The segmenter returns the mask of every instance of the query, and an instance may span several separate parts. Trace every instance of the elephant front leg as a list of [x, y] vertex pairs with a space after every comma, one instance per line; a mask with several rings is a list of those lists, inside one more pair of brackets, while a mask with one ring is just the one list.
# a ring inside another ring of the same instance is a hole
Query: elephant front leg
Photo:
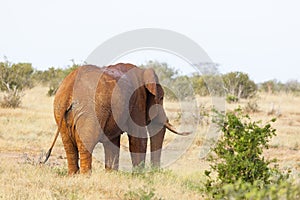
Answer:
[[154, 167], [160, 167], [161, 161], [161, 157], [162, 147], [166, 129], [164, 128], [166, 127], [160, 127], [162, 126], [158, 125], [153, 124], [153, 125], [148, 126], [148, 129], [150, 137], [150, 141], [151, 159], [151, 165]]
[[145, 166], [145, 162], [147, 146], [147, 137], [136, 137], [131, 135], [127, 135], [129, 136], [129, 148], [131, 156], [133, 168], [144, 168]]
[[120, 146], [120, 136], [121, 138], [120, 134], [119, 136], [107, 142], [105, 142], [103, 143], [105, 156], [105, 169], [108, 170], [118, 170], [119, 166], [119, 162]]

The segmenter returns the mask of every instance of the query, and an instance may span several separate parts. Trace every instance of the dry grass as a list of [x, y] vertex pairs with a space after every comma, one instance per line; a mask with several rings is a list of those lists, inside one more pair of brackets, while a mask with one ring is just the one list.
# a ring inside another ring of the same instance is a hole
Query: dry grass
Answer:
[[[21, 108], [15, 109], [0, 109], [0, 180], [1, 184], [0, 191], [0, 199], [137, 199], [141, 196], [166, 199], [202, 199], [204, 195], [201, 191], [203, 176], [203, 172], [210, 165], [204, 160], [199, 159], [199, 150], [202, 145], [209, 126], [205, 123], [198, 127], [194, 140], [185, 153], [165, 170], [160, 172], [150, 172], [138, 175], [134, 175], [129, 172], [120, 172], [108, 173], [104, 171], [103, 164], [95, 158], [93, 164], [93, 173], [89, 176], [80, 176], [68, 177], [65, 155], [62, 144], [61, 139], [58, 140], [47, 165], [38, 165], [41, 153], [46, 151], [52, 141], [56, 128], [53, 116], [52, 106], [53, 98], [46, 96], [47, 88], [37, 87], [25, 92]], [[299, 133], [300, 119], [300, 110], [296, 108], [300, 103], [300, 97], [290, 96], [269, 96], [261, 93], [258, 100], [259, 112], [251, 114], [254, 119], [266, 121], [277, 115], [277, 120], [274, 125], [278, 135], [272, 141], [270, 150], [266, 151], [266, 156], [270, 158], [277, 157], [282, 168], [290, 167], [296, 176], [300, 171], [300, 137]], [[172, 122], [178, 125], [178, 104], [169, 102], [164, 105]], [[211, 98], [199, 98], [199, 103], [208, 109], [211, 104]], [[233, 109], [239, 105], [243, 107], [247, 104], [247, 99], [238, 103], [227, 105], [227, 109]], [[166, 144], [170, 143], [178, 136], [168, 133], [166, 137]], [[124, 152], [128, 151], [128, 144], [125, 136], [122, 140]], [[277, 111], [270, 114], [271, 107]]]

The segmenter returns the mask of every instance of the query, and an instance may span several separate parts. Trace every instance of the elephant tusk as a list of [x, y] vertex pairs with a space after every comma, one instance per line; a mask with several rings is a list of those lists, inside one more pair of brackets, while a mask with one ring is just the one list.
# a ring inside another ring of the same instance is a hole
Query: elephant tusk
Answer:
[[168, 122], [165, 122], [164, 126], [169, 130], [174, 133], [180, 135], [185, 136], [191, 134], [191, 132], [180, 132], [176, 131], [174, 127]]

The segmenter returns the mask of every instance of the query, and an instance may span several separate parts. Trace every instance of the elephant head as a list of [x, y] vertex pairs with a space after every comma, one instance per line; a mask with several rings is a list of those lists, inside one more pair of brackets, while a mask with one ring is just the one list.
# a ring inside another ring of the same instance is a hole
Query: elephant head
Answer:
[[148, 91], [147, 100], [147, 128], [150, 137], [151, 163], [154, 167], [160, 167], [160, 162], [162, 146], [166, 129], [167, 129], [176, 134], [181, 135], [187, 135], [191, 133], [187, 132], [179, 132], [170, 124], [163, 107], [164, 91], [162, 87], [159, 82], [158, 78], [153, 69], [149, 68], [144, 71], [143, 75], [145, 83], [145, 87]]

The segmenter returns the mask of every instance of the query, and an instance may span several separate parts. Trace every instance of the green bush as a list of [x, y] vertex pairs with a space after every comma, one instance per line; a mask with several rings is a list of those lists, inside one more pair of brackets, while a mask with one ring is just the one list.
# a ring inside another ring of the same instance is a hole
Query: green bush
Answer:
[[3, 97], [0, 101], [0, 105], [1, 107], [10, 108], [16, 108], [20, 106], [21, 105], [22, 95], [22, 91], [25, 89], [32, 88], [33, 86], [32, 76], [34, 72], [34, 70], [31, 64], [29, 63], [19, 63], [15, 64], [10, 62], [5, 58], [4, 57], [5, 61], [4, 62], [0, 62], [0, 91], [4, 91], [5, 92]]
[[226, 97], [226, 102], [229, 103], [235, 103], [239, 101], [239, 98], [233, 95], [228, 94]]
[[[212, 163], [210, 166], [213, 171], [205, 171], [205, 175], [207, 176], [206, 190], [211, 197], [216, 198], [224, 198], [229, 190], [228, 188], [237, 188], [237, 193], [244, 195], [253, 188], [257, 188], [259, 190], [273, 187], [273, 184], [279, 184], [288, 178], [288, 174], [285, 174], [279, 171], [276, 164], [276, 160], [267, 160], [262, 156], [263, 149], [269, 147], [268, 143], [272, 137], [276, 135], [276, 130], [271, 127], [271, 123], [276, 121], [273, 119], [264, 125], [262, 125], [261, 121], [251, 121], [251, 118], [247, 115], [243, 114], [240, 108], [225, 114], [215, 111], [213, 122], [219, 126], [223, 134], [221, 138], [217, 142], [213, 150], [214, 155], [210, 155], [209, 159]], [[214, 179], [211, 173], [216, 172], [216, 176]], [[269, 166], [273, 163], [274, 167]]]
[[34, 75], [34, 79], [35, 81], [40, 83], [49, 87], [49, 89], [47, 93], [48, 96], [52, 96], [55, 95], [58, 88], [62, 80], [72, 71], [76, 69], [80, 65], [73, 63], [73, 65], [68, 67], [64, 69], [51, 67], [47, 70], [43, 71], [37, 71]]
[[290, 200], [295, 200], [300, 198], [300, 184], [294, 184], [290, 181], [286, 181], [276, 182], [272, 184], [264, 185], [257, 181], [252, 184], [246, 182], [238, 181], [231, 184], [226, 184], [222, 186], [223, 194], [219, 194], [215, 196], [215, 199], [232, 199], [239, 200], [250, 199], [257, 200], [266, 199], [279, 200], [283, 199]]
[[19, 90], [27, 89], [33, 87], [33, 82], [32, 78], [34, 71], [33, 67], [32, 67], [31, 63], [21, 63], [13, 64], [6, 60], [5, 62], [0, 62], [0, 90], [3, 91], [7, 91], [9, 85], [9, 88], [15, 88]]
[[124, 198], [125, 196], [125, 200], [151, 200], [158, 199], [156, 200], [161, 199], [156, 197], [155, 196], [155, 190], [151, 188], [149, 189], [140, 188], [138, 189], [136, 191], [136, 189], [132, 191], [127, 191], [129, 192], [125, 193]]

